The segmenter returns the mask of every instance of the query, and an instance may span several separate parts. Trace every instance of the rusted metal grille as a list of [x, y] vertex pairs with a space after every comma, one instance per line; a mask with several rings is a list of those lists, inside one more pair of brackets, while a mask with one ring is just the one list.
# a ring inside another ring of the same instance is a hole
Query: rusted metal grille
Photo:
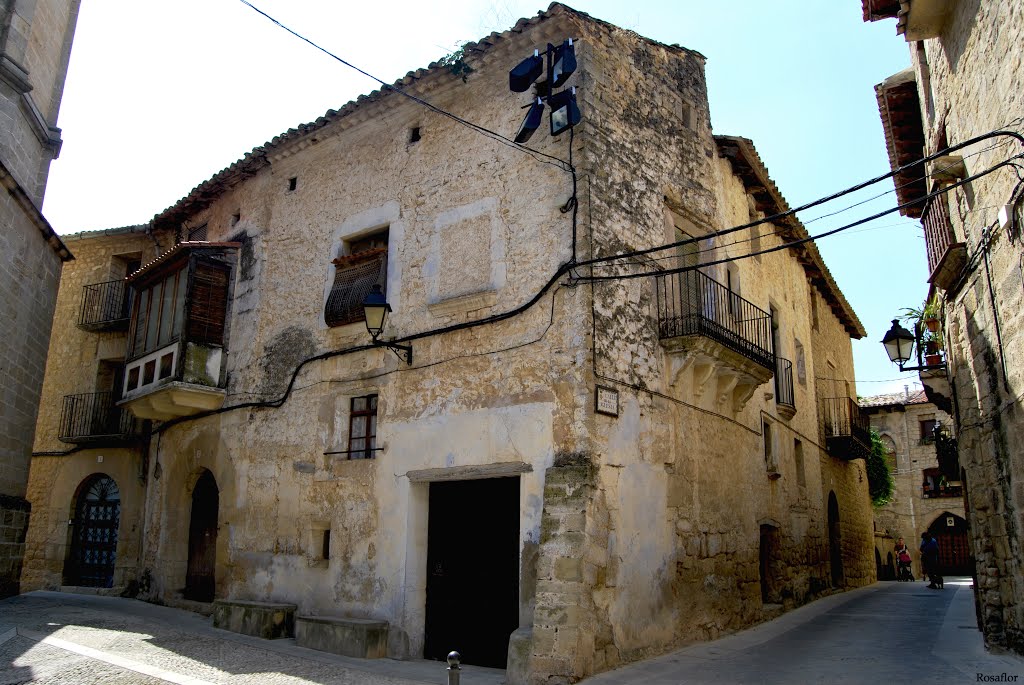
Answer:
[[116, 406], [116, 395], [111, 392], [99, 392], [64, 396], [63, 401], [59, 437], [62, 442], [80, 443], [96, 441], [104, 439], [125, 439], [137, 434], [134, 415]]
[[102, 330], [108, 328], [123, 327], [127, 325], [130, 309], [130, 304], [125, 281], [121, 280], [110, 281], [83, 286], [83, 294], [78, 323], [81, 328]]
[[364, 320], [363, 302], [375, 284], [385, 291], [387, 266], [387, 248], [366, 251], [360, 254], [335, 260], [336, 268], [334, 281], [324, 309], [324, 319], [328, 326], [338, 326]]
[[768, 369], [775, 370], [775, 358], [772, 343], [770, 314], [751, 303], [700, 271], [695, 270], [655, 277], [658, 302], [660, 339], [703, 334]]
[[776, 397], [777, 404], [795, 408], [795, 397], [793, 380], [792, 361], [779, 357], [777, 359], [777, 368], [775, 377]]

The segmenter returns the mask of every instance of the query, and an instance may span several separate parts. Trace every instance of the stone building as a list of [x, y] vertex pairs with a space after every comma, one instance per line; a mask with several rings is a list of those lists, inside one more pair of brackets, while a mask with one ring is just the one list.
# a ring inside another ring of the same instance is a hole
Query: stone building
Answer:
[[[980, 613], [987, 644], [1024, 653], [1024, 553], [1021, 536], [1024, 525], [1024, 458], [1019, 446], [1024, 440], [1024, 362], [1024, 309], [1020, 253], [1024, 215], [1024, 193], [1013, 166], [997, 166], [1024, 151], [1021, 124], [1024, 113], [1024, 16], [1017, 1], [862, 0], [864, 21], [897, 18], [897, 31], [909, 43], [912, 67], [875, 87], [893, 169], [924, 159], [924, 163], [902, 169], [896, 176], [896, 193], [906, 215], [922, 219], [929, 272], [928, 297], [940, 304], [945, 367], [920, 373], [929, 400], [954, 417], [976, 569]], [[908, 294], [907, 307], [920, 300]]]
[[[79, 258], [62, 283], [30, 486], [34, 508], [24, 586], [96, 585], [202, 609], [213, 599], [293, 604], [306, 627], [314, 616], [386, 621], [383, 652], [391, 656], [441, 658], [455, 647], [469, 663], [508, 667], [510, 682], [568, 682], [678, 645], [735, 631], [836, 589], [874, 582], [871, 512], [864, 463], [869, 423], [856, 405], [851, 340], [865, 333], [811, 241], [769, 176], [749, 139], [712, 135], [701, 54], [652, 41], [559, 4], [466, 48], [463, 65], [436, 64], [273, 139], [203, 183], [144, 226], [66, 236]], [[572, 37], [578, 66], [561, 92], [575, 85], [582, 123], [557, 137], [540, 130], [524, 149], [487, 133], [514, 136], [533, 93], [509, 93], [509, 69], [548, 43], [566, 48]], [[377, 344], [371, 340], [361, 305], [377, 285], [392, 311]], [[444, 116], [403, 95], [413, 95], [454, 116]]]
[[[914, 556], [913, 571], [921, 578], [921, 568], [917, 552], [921, 533], [927, 532], [937, 539], [940, 550], [940, 562], [945, 575], [973, 575], [963, 501], [963, 485], [959, 478], [959, 465], [955, 458], [946, 463], [937, 457], [937, 441], [942, 444], [952, 424], [950, 416], [928, 401], [922, 389], [860, 398], [859, 403], [884, 443], [894, 483], [893, 497], [889, 503], [875, 510], [875, 557], [880, 579], [895, 579], [895, 561], [893, 551], [897, 539], [902, 536]], [[936, 428], [941, 432], [937, 439]]]
[[0, 207], [0, 334], [4, 341], [0, 354], [0, 598], [17, 593], [30, 507], [25, 497], [32, 445], [54, 306], [62, 263], [73, 258], [40, 211], [50, 162], [58, 154], [62, 138], [56, 123], [80, 0], [11, 1], [0, 4]]

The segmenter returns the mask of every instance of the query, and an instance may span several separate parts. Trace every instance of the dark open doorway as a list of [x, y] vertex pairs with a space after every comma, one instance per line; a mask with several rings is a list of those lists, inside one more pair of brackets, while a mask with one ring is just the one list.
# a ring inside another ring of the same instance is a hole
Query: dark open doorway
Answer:
[[205, 469], [193, 489], [189, 533], [187, 571], [184, 595], [186, 599], [208, 602], [214, 599], [215, 583], [216, 546], [219, 503], [219, 491], [212, 473]]
[[759, 565], [762, 602], [766, 604], [781, 602], [779, 571], [780, 557], [780, 541], [779, 530], [775, 525], [761, 524], [760, 529], [760, 542]]
[[429, 495], [426, 612], [424, 657], [443, 660], [452, 649], [460, 652], [463, 663], [500, 668], [506, 668], [509, 637], [518, 626], [519, 540], [519, 477], [430, 483]]
[[71, 543], [64, 575], [64, 582], [71, 585], [107, 588], [112, 587], [115, 567], [120, 508], [120, 497], [118, 488], [114, 480], [105, 474], [93, 474], [80, 485], [75, 499]]
[[968, 528], [966, 520], [959, 516], [947, 511], [937, 517], [928, 529], [929, 534], [936, 539], [939, 549], [940, 574], [945, 575], [972, 575], [973, 565], [969, 551], [968, 534]]
[[828, 500], [828, 538], [832, 586], [837, 588], [844, 587], [844, 575], [840, 526], [839, 509], [837, 499], [834, 492], [830, 492]]

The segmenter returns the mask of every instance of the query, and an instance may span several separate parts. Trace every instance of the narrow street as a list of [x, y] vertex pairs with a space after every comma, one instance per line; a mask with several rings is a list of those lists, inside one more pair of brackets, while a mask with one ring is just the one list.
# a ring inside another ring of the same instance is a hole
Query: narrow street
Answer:
[[[584, 685], [679, 685], [685, 683], [927, 683], [1024, 682], [1024, 659], [985, 652], [975, 621], [969, 579], [949, 578], [943, 591], [928, 590], [923, 583], [878, 583], [870, 587], [827, 597], [755, 628], [713, 642], [700, 644], [584, 680]], [[95, 683], [133, 685], [228, 683], [402, 685], [447, 683], [445, 664], [434, 661], [357, 660], [299, 648], [290, 640], [265, 641], [211, 628], [209, 619], [192, 613], [126, 599], [48, 592], [38, 592], [0, 601], [0, 685], [35, 683], [78, 685]], [[501, 685], [504, 671], [466, 666], [462, 672], [461, 685]]]
[[948, 685], [981, 682], [1024, 682], [1024, 659], [987, 653], [976, 624], [970, 578], [947, 578], [944, 590], [929, 590], [923, 581], [909, 583], [887, 582], [821, 599], [747, 631], [711, 642], [697, 645], [584, 680], [585, 685], [633, 684], [638, 685], [720, 684], [725, 683], [745, 684], [844, 683], [852, 684], [901, 683]]

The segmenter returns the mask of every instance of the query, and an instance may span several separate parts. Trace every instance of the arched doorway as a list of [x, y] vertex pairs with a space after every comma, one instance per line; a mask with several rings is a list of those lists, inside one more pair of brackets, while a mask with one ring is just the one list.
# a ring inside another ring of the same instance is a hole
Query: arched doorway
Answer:
[[832, 586], [837, 588], [844, 586], [844, 577], [840, 529], [839, 509], [837, 499], [834, 492], [830, 491], [828, 502], [828, 536]]
[[105, 474], [94, 474], [83, 481], [79, 487], [74, 500], [72, 516], [71, 542], [64, 575], [64, 583], [71, 585], [110, 588], [113, 584], [120, 511], [120, 499], [119, 490], [114, 480]]
[[218, 522], [219, 500], [219, 491], [212, 473], [204, 469], [193, 490], [189, 531], [187, 573], [184, 594], [186, 599], [207, 602], [213, 601], [215, 588], [216, 543]]
[[939, 561], [942, 575], [972, 575], [972, 565], [969, 550], [967, 531], [967, 523], [962, 517], [945, 511], [937, 517], [928, 529], [928, 533], [937, 540], [939, 551]]

